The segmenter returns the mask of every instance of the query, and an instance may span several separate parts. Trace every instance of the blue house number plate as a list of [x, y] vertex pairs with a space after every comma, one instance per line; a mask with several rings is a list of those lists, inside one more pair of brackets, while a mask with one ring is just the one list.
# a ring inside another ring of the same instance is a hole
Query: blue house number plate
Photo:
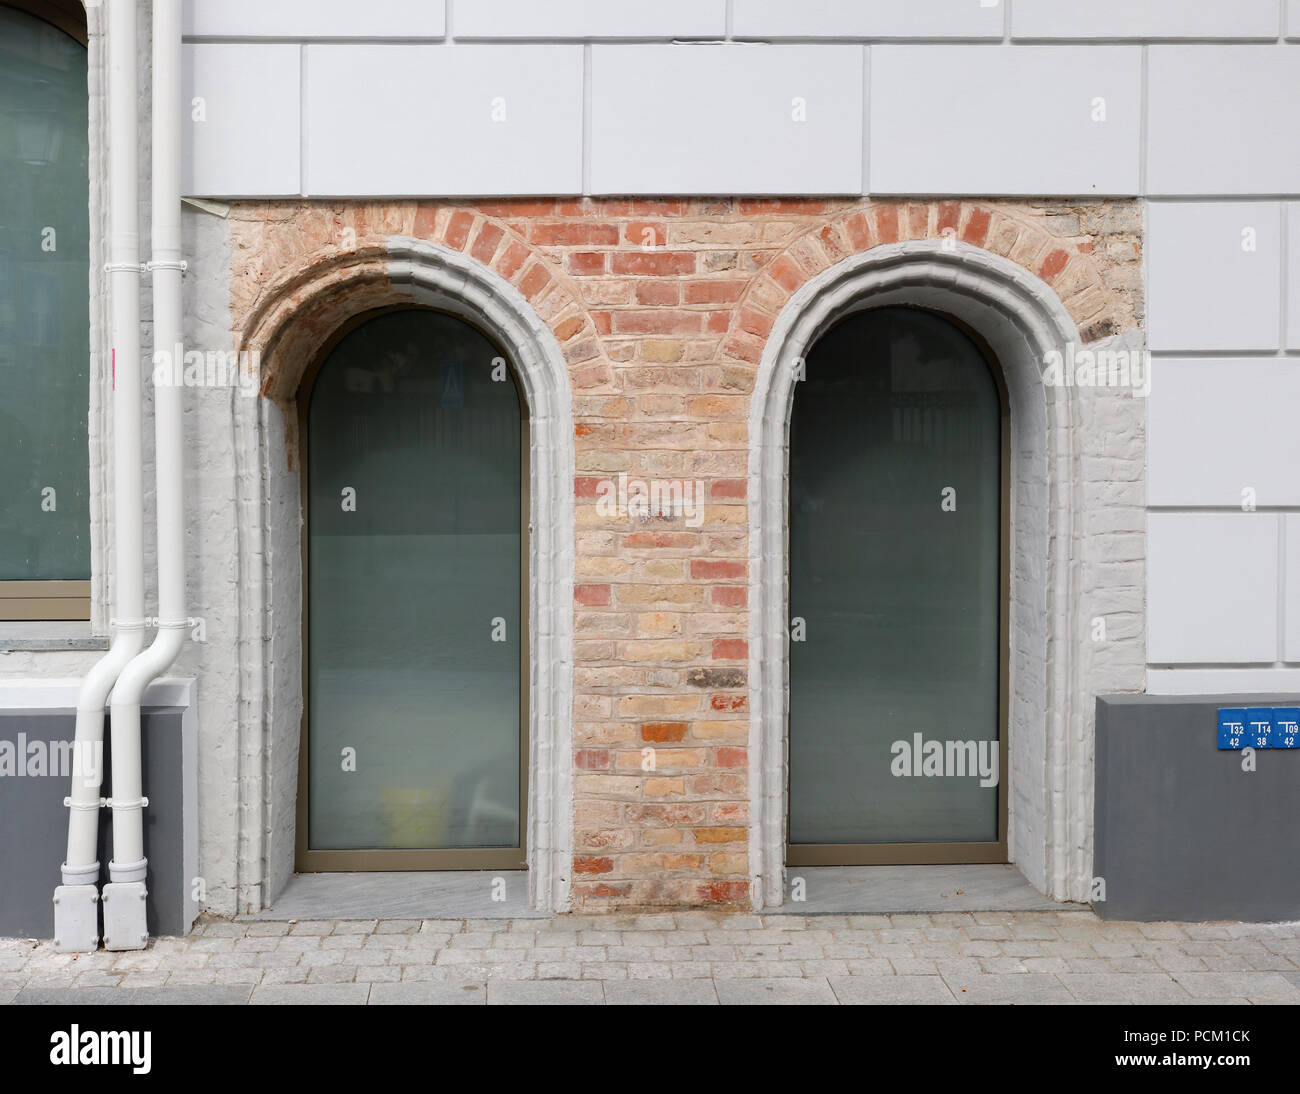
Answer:
[[1218, 746], [1219, 750], [1262, 749], [1294, 749], [1300, 746], [1300, 707], [1247, 707], [1243, 708], [1218, 708]]

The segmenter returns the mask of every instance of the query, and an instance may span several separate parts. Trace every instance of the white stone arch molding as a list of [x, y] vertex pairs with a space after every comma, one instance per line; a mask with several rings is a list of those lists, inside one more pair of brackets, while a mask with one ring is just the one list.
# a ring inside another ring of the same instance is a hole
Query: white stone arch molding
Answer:
[[[571, 742], [573, 648], [574, 460], [571, 390], [567, 367], [557, 340], [522, 295], [498, 274], [465, 255], [435, 243], [404, 237], [388, 238], [382, 275], [391, 288], [384, 301], [434, 307], [463, 317], [491, 335], [512, 357], [527, 401], [530, 419], [529, 651], [530, 663], [527, 852], [530, 903], [539, 912], [562, 912], [569, 908], [573, 838]], [[245, 521], [241, 533], [241, 574], [246, 591], [255, 585], [275, 586], [262, 540], [284, 512], [254, 476], [240, 474], [241, 487], [260, 492], [241, 513], [260, 513], [261, 521]], [[237, 415], [240, 457], [268, 477], [284, 464], [284, 451], [268, 451], [267, 400], [261, 398], [263, 413]], [[275, 322], [276, 330], [259, 332], [258, 343], [270, 346], [272, 358], [282, 333], [317, 300], [311, 286], [295, 282], [290, 290], [300, 303]], [[262, 803], [274, 815], [293, 817], [294, 803], [273, 786], [269, 748], [263, 748]], [[241, 638], [241, 659], [248, 659], [246, 680], [268, 675], [261, 663], [272, 644], [260, 633]], [[358, 259], [357, 312], [374, 308], [372, 259]], [[320, 293], [341, 300], [340, 311], [347, 313], [348, 277], [340, 281], [337, 263], [321, 274]], [[288, 630], [259, 607], [268, 597], [254, 597], [254, 612], [241, 611], [241, 628]], [[270, 839], [293, 839], [292, 829], [260, 817], [249, 817], [241, 827], [245, 835], [260, 825]], [[262, 708], [246, 712], [265, 738], [273, 729]], [[262, 849], [259, 883], [270, 888], [268, 852]], [[255, 706], [271, 702], [270, 687], [264, 687]], [[243, 877], [259, 872], [251, 861], [240, 871]], [[254, 895], [241, 883], [241, 905]], [[285, 579], [281, 579], [279, 603], [286, 604]], [[287, 625], [300, 628], [300, 617]], [[278, 368], [268, 359], [262, 367]]]
[[1011, 760], [1008, 846], [1012, 859], [1036, 887], [1056, 899], [1085, 900], [1091, 861], [1092, 718], [1079, 681], [1076, 558], [1081, 493], [1074, 389], [1042, 383], [1044, 355], [1079, 339], [1075, 324], [1056, 295], [1039, 279], [1009, 260], [963, 243], [925, 239], [880, 246], [844, 260], [807, 282], [790, 298], [774, 325], [758, 367], [749, 420], [750, 574], [751, 808], [750, 853], [754, 909], [783, 903], [787, 820], [788, 612], [788, 444], [797, 363], [832, 324], [861, 310], [892, 305], [919, 306], [959, 319], [983, 337], [996, 356], [1006, 381], [1011, 415], [1010, 674], [1009, 726], [1004, 727]]

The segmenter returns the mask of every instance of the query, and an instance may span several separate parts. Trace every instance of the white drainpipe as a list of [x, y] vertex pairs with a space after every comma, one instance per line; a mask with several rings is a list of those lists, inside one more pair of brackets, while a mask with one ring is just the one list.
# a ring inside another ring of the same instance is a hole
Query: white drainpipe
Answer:
[[111, 882], [104, 887], [104, 944], [110, 950], [142, 949], [147, 942], [145, 907], [147, 862], [144, 855], [141, 753], [141, 703], [146, 687], [173, 662], [185, 642], [190, 624], [185, 608], [184, 441], [182, 387], [182, 291], [180, 162], [181, 156], [181, 0], [153, 0], [153, 79], [152, 260], [149, 264], [153, 279], [156, 499], [159, 606], [158, 632], [152, 645], [132, 659], [121, 674], [112, 695], [113, 857], [109, 865]]
[[137, 0], [109, 0], [107, 27], [108, 81], [107, 85], [109, 194], [108, 284], [110, 299], [115, 528], [115, 567], [113, 587], [113, 637], [109, 650], [86, 675], [78, 696], [71, 795], [64, 801], [70, 808], [66, 861], [62, 866], [62, 885], [55, 890], [55, 946], [62, 952], [87, 952], [97, 948], [100, 865], [97, 856], [105, 701], [124, 667], [144, 646], [143, 526], [141, 424], [139, 210], [137, 136], [138, 131]]

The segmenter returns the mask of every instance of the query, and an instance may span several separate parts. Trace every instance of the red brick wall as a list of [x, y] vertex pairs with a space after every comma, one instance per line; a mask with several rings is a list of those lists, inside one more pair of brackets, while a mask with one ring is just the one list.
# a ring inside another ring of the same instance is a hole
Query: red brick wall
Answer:
[[[1088, 341], [1134, 327], [1141, 321], [1140, 224], [1136, 203], [884, 202], [757, 200], [559, 200], [482, 203], [247, 203], [233, 210], [235, 328], [246, 328], [284, 280], [351, 250], [380, 249], [389, 235], [414, 235], [466, 252], [514, 283], [553, 330], [571, 370], [576, 449], [575, 693], [573, 715], [575, 815], [574, 906], [584, 908], [748, 903], [747, 415], [756, 366], [776, 317], [799, 285], [850, 254], [902, 239], [953, 237], [1011, 258], [1053, 286]], [[701, 480], [705, 485], [703, 520], [696, 528], [683, 514], [634, 517], [601, 512], [600, 499], [621, 472], [631, 480]], [[271, 353], [264, 390], [284, 403], [291, 401], [298, 376], [279, 371]], [[323, 337], [329, 328], [328, 310], [307, 337]]]

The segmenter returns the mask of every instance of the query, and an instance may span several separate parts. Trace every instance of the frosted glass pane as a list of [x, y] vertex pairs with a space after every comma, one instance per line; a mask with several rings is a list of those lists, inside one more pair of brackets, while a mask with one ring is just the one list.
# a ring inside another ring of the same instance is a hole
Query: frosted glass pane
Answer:
[[[971, 742], [991, 762], [999, 735], [1000, 406], [995, 382], [979, 351], [957, 328], [937, 316], [913, 309], [879, 309], [854, 316], [829, 331], [808, 354], [806, 379], [797, 384], [790, 428], [790, 615], [804, 619], [803, 639], [790, 644], [790, 840], [797, 844], [901, 843], [995, 841], [998, 837], [998, 788], [957, 770], [971, 752], [955, 748], [945, 775], [911, 774], [916, 742], [948, 742]], [[955, 509], [945, 512], [943, 502], [948, 489]]]
[[0, 580], [87, 580], [90, 575], [87, 439], [89, 316], [88, 122], [86, 49], [61, 31], [26, 14], [0, 6], [0, 469]]
[[[375, 318], [347, 336], [324, 363], [312, 391], [308, 423], [310, 847], [321, 849], [519, 847], [520, 721], [521, 414], [518, 394], [508, 371], [492, 367], [501, 352], [468, 323], [431, 311], [403, 311]], [[355, 749], [355, 771], [346, 769], [349, 749]]]

